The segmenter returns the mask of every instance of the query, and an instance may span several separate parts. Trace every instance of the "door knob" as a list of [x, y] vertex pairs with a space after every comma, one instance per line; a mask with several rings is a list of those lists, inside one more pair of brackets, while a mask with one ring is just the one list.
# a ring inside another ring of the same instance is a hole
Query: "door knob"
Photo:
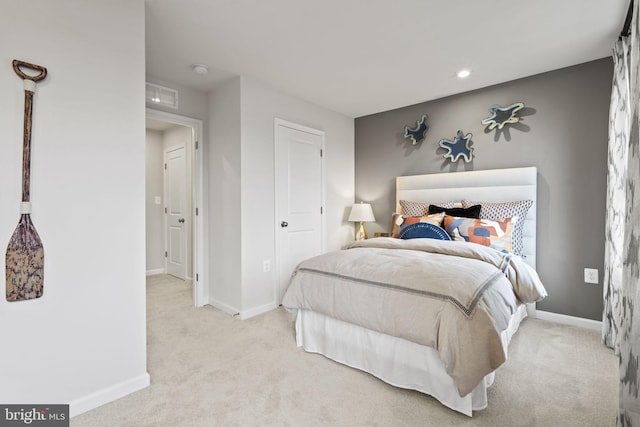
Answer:
[[288, 222], [284, 221], [282, 221], [280, 225], [281, 225], [282, 228], [284, 228], [288, 226]]
[[183, 218], [181, 218], [177, 221], [180, 223], [184, 223], [185, 221], [185, 219]]

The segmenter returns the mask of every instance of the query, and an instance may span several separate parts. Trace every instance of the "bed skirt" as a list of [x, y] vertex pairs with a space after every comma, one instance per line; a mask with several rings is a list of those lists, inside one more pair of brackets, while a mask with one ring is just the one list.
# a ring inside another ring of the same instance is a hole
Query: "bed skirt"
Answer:
[[[297, 310], [295, 323], [297, 345], [308, 352], [318, 353], [340, 363], [365, 371], [394, 386], [419, 391], [433, 397], [449, 408], [472, 417], [472, 410], [481, 410], [487, 407], [487, 388], [493, 383], [495, 372], [488, 374], [474, 390], [464, 397], [460, 396], [451, 377], [446, 372], [444, 366], [435, 349], [371, 330], [345, 322], [308, 310]], [[512, 317], [508, 328], [502, 334], [502, 339], [506, 346], [526, 315], [526, 306], [522, 305]]]

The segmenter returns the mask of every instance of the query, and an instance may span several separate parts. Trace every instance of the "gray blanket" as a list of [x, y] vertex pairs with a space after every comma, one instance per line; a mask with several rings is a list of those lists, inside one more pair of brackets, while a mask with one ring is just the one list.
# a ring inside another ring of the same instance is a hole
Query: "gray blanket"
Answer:
[[302, 262], [295, 271], [283, 300], [284, 308], [312, 310], [340, 320], [437, 349], [447, 371], [454, 381], [461, 396], [468, 394], [484, 377], [506, 361], [506, 352], [499, 334], [506, 329], [511, 316], [520, 304], [538, 301], [546, 296], [546, 292], [535, 271], [520, 258], [478, 244], [427, 239], [410, 239], [376, 238], [349, 244], [345, 250], [330, 252]]

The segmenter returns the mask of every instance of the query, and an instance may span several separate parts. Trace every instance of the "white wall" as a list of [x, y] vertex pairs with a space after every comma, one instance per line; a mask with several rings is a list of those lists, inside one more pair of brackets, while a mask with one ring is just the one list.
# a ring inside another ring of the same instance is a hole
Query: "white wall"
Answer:
[[325, 251], [334, 250], [353, 239], [353, 225], [344, 221], [344, 209], [353, 203], [354, 191], [354, 120], [348, 117], [279, 92], [253, 79], [242, 77], [241, 103], [242, 117], [242, 249], [242, 314], [276, 304], [276, 268], [267, 273], [263, 273], [263, 260], [271, 260], [276, 265], [275, 243], [276, 227], [279, 221], [275, 216], [275, 164], [274, 119], [278, 118], [320, 130], [325, 132], [324, 168], [329, 182], [326, 187], [325, 226]]
[[[346, 210], [354, 201], [354, 123], [353, 119], [287, 95], [249, 78], [239, 77], [229, 82], [226, 87], [210, 95], [210, 136], [212, 155], [209, 160], [210, 185], [215, 186], [231, 180], [236, 185], [228, 188], [229, 194], [210, 193], [211, 212], [215, 212], [214, 201], [219, 201], [227, 212], [226, 219], [217, 225], [221, 233], [212, 232], [211, 239], [217, 239], [224, 248], [228, 245], [239, 246], [240, 256], [223, 265], [213, 255], [212, 264], [217, 262], [222, 269], [239, 269], [240, 279], [212, 281], [212, 294], [236, 294], [240, 286], [240, 301], [235, 300], [228, 303], [238, 310], [244, 319], [276, 306], [276, 269], [263, 273], [262, 260], [270, 260], [276, 266], [275, 241], [276, 230], [275, 205], [274, 151], [274, 119], [279, 118], [320, 130], [325, 131], [325, 150], [324, 163], [326, 180], [325, 195], [325, 250], [335, 250], [353, 239], [353, 225], [346, 221]], [[232, 137], [224, 136], [217, 127], [225, 124]], [[224, 145], [232, 157], [215, 152]], [[231, 116], [223, 118], [219, 115]]]
[[146, 202], [146, 268], [147, 274], [157, 274], [164, 271], [165, 267], [164, 246], [164, 214], [163, 203], [159, 204], [155, 204], [155, 197], [161, 197], [161, 201], [164, 201], [163, 184], [163, 132], [155, 130], [146, 129], [146, 147], [145, 151], [146, 167], [146, 194], [145, 198]]
[[87, 2], [83, 0], [4, 2], [0, 16], [0, 94], [0, 183], [0, 247], [5, 248], [18, 220], [20, 194], [23, 99], [22, 84], [11, 68], [11, 60], [16, 58], [49, 67], [50, 76], [38, 86], [35, 101], [32, 155], [32, 185], [33, 219], [45, 247], [44, 295], [36, 300], [10, 303], [0, 297], [0, 403], [71, 403], [71, 413], [76, 414], [146, 386], [149, 382], [146, 366], [145, 280], [145, 208], [144, 1], [120, 0], [105, 2]]
[[240, 160], [241, 145], [240, 88], [240, 77], [231, 80], [209, 94], [209, 135], [205, 168], [208, 172], [208, 219], [210, 264], [209, 270], [210, 304], [233, 314], [237, 313], [241, 306], [241, 249], [240, 195], [241, 191]]

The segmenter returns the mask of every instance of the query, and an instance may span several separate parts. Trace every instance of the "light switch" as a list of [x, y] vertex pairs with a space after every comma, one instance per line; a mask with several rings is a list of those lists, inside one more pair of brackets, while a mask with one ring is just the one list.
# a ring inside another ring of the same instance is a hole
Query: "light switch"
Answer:
[[155, 204], [157, 205], [161, 205], [161, 197], [159, 196], [155, 196]]

